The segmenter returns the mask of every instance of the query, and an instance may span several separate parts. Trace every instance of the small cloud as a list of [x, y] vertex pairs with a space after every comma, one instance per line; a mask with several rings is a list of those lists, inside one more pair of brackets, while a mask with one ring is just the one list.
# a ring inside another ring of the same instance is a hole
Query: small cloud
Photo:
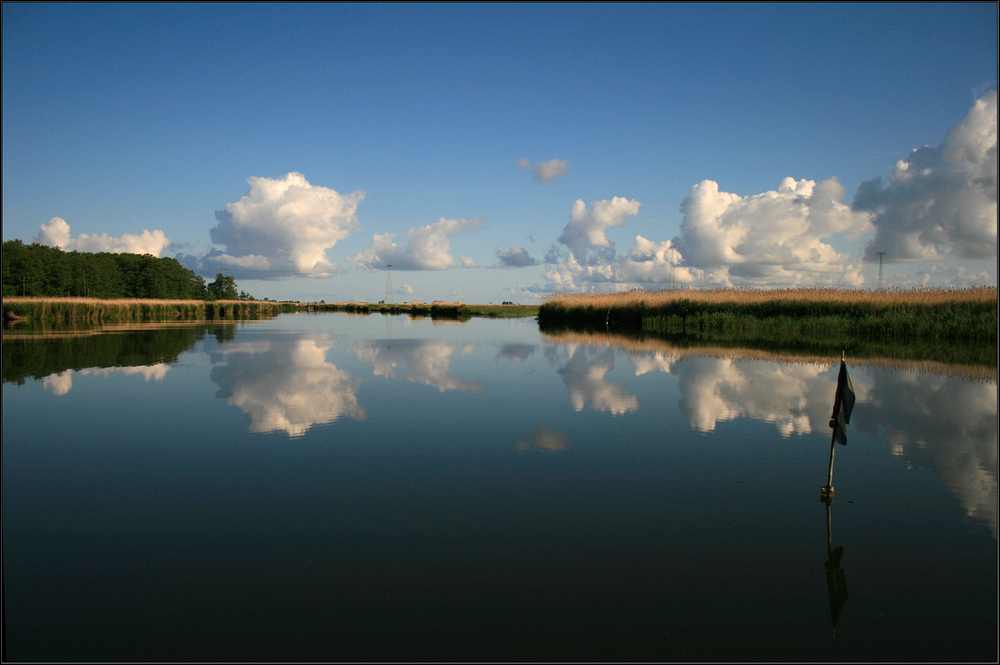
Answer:
[[527, 158], [521, 158], [516, 164], [518, 169], [523, 170], [531, 171], [536, 182], [540, 184], [551, 184], [560, 180], [568, 171], [570, 166], [570, 162], [558, 159], [553, 159], [535, 164], [532, 164]]
[[460, 257], [462, 262], [462, 266], [466, 268], [477, 268], [478, 266], [477, 262], [473, 258], [468, 256], [463, 255]]
[[517, 246], [502, 251], [497, 248], [495, 252], [500, 260], [501, 265], [509, 267], [520, 267], [533, 266], [538, 263], [536, 259], [532, 258], [524, 248]]
[[398, 235], [394, 233], [377, 234], [373, 236], [374, 244], [349, 258], [358, 268], [380, 269], [391, 263], [394, 269], [405, 270], [437, 270], [455, 268], [457, 264], [454, 257], [450, 254], [451, 244], [449, 236], [477, 226], [483, 221], [482, 217], [460, 220], [452, 220], [441, 217], [438, 222], [419, 228], [412, 228], [406, 232], [410, 239], [406, 246], [393, 242]]
[[396, 290], [398, 295], [413, 295], [414, 291], [412, 286], [408, 284], [404, 284]]
[[163, 250], [171, 244], [163, 231], [157, 230], [151, 231], [145, 230], [139, 235], [127, 234], [117, 237], [109, 237], [106, 233], [98, 234], [80, 234], [75, 240], [71, 237], [69, 224], [61, 217], [52, 217], [47, 224], [42, 224], [39, 233], [33, 240], [38, 243], [52, 247], [57, 247], [65, 251], [149, 254], [158, 258]]

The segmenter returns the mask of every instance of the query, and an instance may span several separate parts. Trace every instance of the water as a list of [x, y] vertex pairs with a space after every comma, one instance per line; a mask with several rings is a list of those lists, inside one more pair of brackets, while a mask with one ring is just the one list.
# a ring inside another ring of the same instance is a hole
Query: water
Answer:
[[23, 339], [5, 333], [3, 403], [3, 542], [6, 660], [994, 660], [997, 656], [997, 378], [967, 378], [955, 368], [913, 369], [848, 363], [857, 399], [845, 446], [836, 446], [833, 505], [818, 500], [828, 472], [831, 412], [838, 366], [832, 362], [782, 362], [590, 336], [545, 337], [531, 319], [444, 323], [398, 317], [300, 314], [229, 326], [154, 327], [84, 336]]

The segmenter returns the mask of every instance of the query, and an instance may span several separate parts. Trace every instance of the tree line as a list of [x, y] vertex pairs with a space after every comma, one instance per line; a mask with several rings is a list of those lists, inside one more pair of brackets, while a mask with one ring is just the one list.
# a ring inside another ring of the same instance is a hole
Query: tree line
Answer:
[[125, 298], [203, 300], [255, 300], [252, 295], [238, 290], [235, 278], [219, 273], [213, 282], [207, 284], [204, 278], [185, 268], [174, 258], [158, 258], [149, 254], [66, 252], [61, 249], [35, 243], [27, 245], [18, 239], [2, 242], [2, 297], [17, 296], [48, 297], [86, 297], [106, 299]]

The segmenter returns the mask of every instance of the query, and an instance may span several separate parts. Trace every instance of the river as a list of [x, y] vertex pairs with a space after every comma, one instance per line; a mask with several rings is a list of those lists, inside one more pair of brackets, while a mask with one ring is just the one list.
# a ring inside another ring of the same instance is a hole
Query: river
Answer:
[[839, 361], [632, 342], [609, 335], [545, 335], [531, 319], [446, 322], [397, 316], [302, 313], [238, 324], [134, 326], [68, 334], [4, 335], [3, 434], [3, 547], [5, 660], [830, 660], [997, 660], [997, 387], [995, 370], [846, 360], [857, 400], [843, 446], [836, 445], [832, 503], [819, 501], [829, 471], [830, 427]]

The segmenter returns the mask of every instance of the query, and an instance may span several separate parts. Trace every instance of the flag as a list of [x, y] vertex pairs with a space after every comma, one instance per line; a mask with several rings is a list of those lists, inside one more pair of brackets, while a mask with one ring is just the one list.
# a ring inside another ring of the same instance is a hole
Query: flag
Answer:
[[846, 426], [849, 422], [855, 401], [855, 395], [845, 362], [842, 358], [839, 372], [833, 412], [829, 425], [834, 429], [833, 436], [837, 443], [846, 445]]

